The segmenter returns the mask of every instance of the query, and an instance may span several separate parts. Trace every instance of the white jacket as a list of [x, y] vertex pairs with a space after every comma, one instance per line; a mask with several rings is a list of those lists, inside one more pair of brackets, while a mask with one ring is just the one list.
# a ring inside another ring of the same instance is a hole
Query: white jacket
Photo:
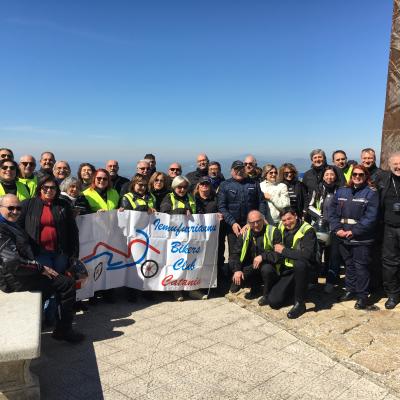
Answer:
[[271, 195], [271, 199], [267, 201], [272, 219], [276, 223], [278, 223], [280, 219], [279, 214], [282, 209], [286, 207], [290, 206], [290, 200], [288, 192], [287, 187], [284, 183], [270, 183], [265, 180], [260, 183], [261, 189], [263, 193], [267, 193]]

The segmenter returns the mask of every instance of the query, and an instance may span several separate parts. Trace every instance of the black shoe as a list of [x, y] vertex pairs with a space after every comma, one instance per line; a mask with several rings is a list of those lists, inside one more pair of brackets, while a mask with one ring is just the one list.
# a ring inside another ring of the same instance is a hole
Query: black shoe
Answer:
[[389, 309], [393, 309], [397, 306], [396, 305], [400, 303], [400, 299], [397, 297], [391, 297], [389, 296], [387, 301], [385, 303], [385, 308], [391, 310]]
[[259, 297], [259, 290], [252, 288], [251, 289], [251, 290], [244, 295], [244, 298], [248, 300], [253, 300]]
[[356, 298], [355, 294], [351, 292], [346, 291], [338, 300], [341, 302], [353, 300], [357, 299]]
[[296, 302], [289, 312], [287, 313], [287, 317], [290, 319], [295, 319], [299, 317], [306, 312], [306, 308], [304, 303]]
[[268, 304], [268, 296], [262, 296], [258, 301], [258, 305], [261, 306], [269, 305]]
[[354, 306], [354, 308], [358, 310], [362, 310], [367, 308], [367, 299], [363, 298], [358, 298]]
[[240, 289], [240, 285], [236, 285], [235, 283], [232, 283], [230, 287], [230, 292], [233, 293], [237, 293]]
[[79, 343], [85, 339], [85, 335], [81, 333], [75, 331], [71, 329], [67, 331], [57, 330], [57, 329], [53, 331], [52, 336], [53, 339], [61, 341], [62, 340], [66, 341], [70, 343], [75, 344]]

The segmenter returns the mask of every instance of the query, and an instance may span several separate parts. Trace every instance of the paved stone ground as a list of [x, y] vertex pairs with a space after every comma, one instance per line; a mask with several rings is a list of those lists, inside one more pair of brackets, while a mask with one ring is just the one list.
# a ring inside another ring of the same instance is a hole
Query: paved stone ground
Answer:
[[[222, 399], [272, 399], [355, 399], [394, 400], [398, 398], [387, 387], [375, 383], [361, 370], [355, 371], [348, 368], [287, 331], [285, 327], [294, 328], [284, 322], [283, 312], [275, 312], [273, 319], [266, 307], [262, 311], [262, 316], [231, 303], [224, 298], [216, 298], [205, 301], [188, 300], [183, 302], [174, 302], [165, 294], [157, 294], [157, 301], [149, 302], [142, 300], [132, 305], [122, 298], [115, 304], [99, 304], [86, 313], [77, 316], [77, 326], [88, 335], [87, 341], [76, 346], [55, 342], [47, 332], [42, 335], [42, 356], [32, 364], [33, 371], [39, 375], [43, 400], [82, 399]], [[355, 313], [350, 324], [344, 317], [346, 310], [334, 308], [332, 319], [341, 321], [342, 336], [336, 342], [347, 341], [345, 334], [358, 329], [357, 321], [374, 318], [371, 313]], [[323, 324], [317, 322], [324, 318], [324, 311], [316, 313], [311, 312], [293, 323], [302, 335], [305, 329], [309, 333], [321, 326], [330, 325], [328, 317]], [[370, 347], [368, 336], [360, 340]], [[234, 301], [244, 302], [239, 294]]]
[[310, 292], [310, 298], [307, 305], [308, 312], [295, 321], [286, 319], [286, 314], [290, 307], [286, 307], [280, 310], [273, 310], [268, 307], [259, 307], [256, 301], [247, 301], [243, 296], [247, 289], [243, 289], [237, 295], [227, 294], [228, 299], [266, 318], [302, 340], [324, 352], [334, 359], [339, 361], [353, 370], [366, 373], [372, 378], [400, 394], [400, 309], [386, 310], [383, 305], [387, 298], [375, 297], [370, 300], [375, 305], [368, 311], [354, 310], [355, 301], [337, 303], [338, 292], [328, 295], [323, 292], [323, 286], [319, 285], [316, 289]]

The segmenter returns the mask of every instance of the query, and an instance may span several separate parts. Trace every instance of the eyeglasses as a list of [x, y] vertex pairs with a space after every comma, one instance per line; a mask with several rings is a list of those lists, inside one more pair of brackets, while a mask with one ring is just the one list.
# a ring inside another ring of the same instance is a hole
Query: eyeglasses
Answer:
[[47, 191], [52, 190], [56, 190], [57, 188], [57, 186], [53, 186], [46, 185], [42, 186], [42, 190], [46, 192]]
[[162, 183], [165, 181], [163, 179], [155, 179], [155, 181], [153, 182]]
[[96, 177], [96, 180], [99, 182], [104, 181], [108, 181], [108, 178], [106, 177]]
[[244, 166], [254, 166], [254, 163], [248, 162], [246, 163], [245, 161]]
[[67, 167], [57, 167], [56, 170], [60, 171], [65, 170], [63, 171], [67, 171], [70, 169]]
[[294, 172], [292, 171], [287, 171], [289, 172], [284, 172], [284, 176], [294, 175]]
[[179, 168], [170, 168], [169, 170], [173, 172], [178, 172], [182, 170]]
[[29, 162], [21, 161], [21, 164], [26, 167], [29, 166], [34, 167], [37, 165], [33, 162]]
[[270, 171], [266, 173], [268, 174], [266, 175], [277, 175], [277, 171]]
[[189, 187], [187, 186], [177, 186], [176, 189], [183, 190], [185, 190]]
[[199, 185], [206, 185], [206, 186], [210, 185], [210, 182], [200, 182]]
[[3, 153], [4, 154], [0, 154], [0, 157], [3, 159], [10, 159], [12, 158], [11, 154]]
[[5, 208], [9, 211], [12, 212], [14, 211], [21, 212], [22, 208], [21, 206], [0, 206], [1, 207]]
[[1, 168], [3, 171], [9, 170], [13, 171], [17, 169], [16, 168], [14, 165], [10, 166], [3, 165]]
[[352, 176], [355, 177], [364, 177], [365, 175], [365, 173], [352, 173]]

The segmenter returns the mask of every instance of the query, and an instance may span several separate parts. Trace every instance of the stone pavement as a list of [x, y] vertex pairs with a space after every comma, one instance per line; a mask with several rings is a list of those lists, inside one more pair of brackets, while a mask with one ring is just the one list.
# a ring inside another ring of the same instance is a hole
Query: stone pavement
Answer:
[[286, 314], [291, 307], [274, 310], [267, 306], [263, 307], [258, 306], [257, 301], [247, 301], [243, 296], [248, 289], [242, 289], [237, 295], [227, 294], [228, 299], [276, 324], [290, 333], [333, 358], [354, 371], [367, 374], [370, 378], [390, 388], [396, 393], [400, 393], [400, 309], [387, 310], [383, 307], [386, 299], [379, 296], [369, 300], [375, 305], [367, 311], [354, 310], [355, 301], [337, 303], [338, 292], [328, 295], [323, 292], [323, 286], [319, 284], [315, 290], [311, 291], [306, 313], [300, 318], [296, 320], [288, 320]]
[[[77, 316], [77, 326], [88, 335], [87, 341], [75, 346], [54, 341], [47, 332], [42, 335], [42, 357], [33, 363], [32, 370], [39, 375], [43, 400], [82, 399], [158, 399], [268, 399], [331, 399], [396, 400], [396, 396], [383, 385], [374, 383], [362, 370], [353, 371], [287, 331], [281, 321], [273, 322], [267, 313], [260, 316], [222, 298], [195, 301], [173, 302], [168, 294], [157, 294], [156, 301], [150, 302], [143, 300], [131, 305], [121, 297], [116, 304], [99, 304], [86, 313]], [[301, 329], [306, 325], [313, 325], [312, 319], [321, 319], [322, 313], [308, 313], [294, 323]], [[342, 330], [358, 328], [342, 320]], [[339, 310], [335, 319], [341, 319]], [[365, 344], [369, 338], [362, 338]], [[235, 299], [241, 302], [240, 295]], [[358, 313], [354, 319], [360, 318]], [[365, 318], [371, 318], [365, 313]]]

